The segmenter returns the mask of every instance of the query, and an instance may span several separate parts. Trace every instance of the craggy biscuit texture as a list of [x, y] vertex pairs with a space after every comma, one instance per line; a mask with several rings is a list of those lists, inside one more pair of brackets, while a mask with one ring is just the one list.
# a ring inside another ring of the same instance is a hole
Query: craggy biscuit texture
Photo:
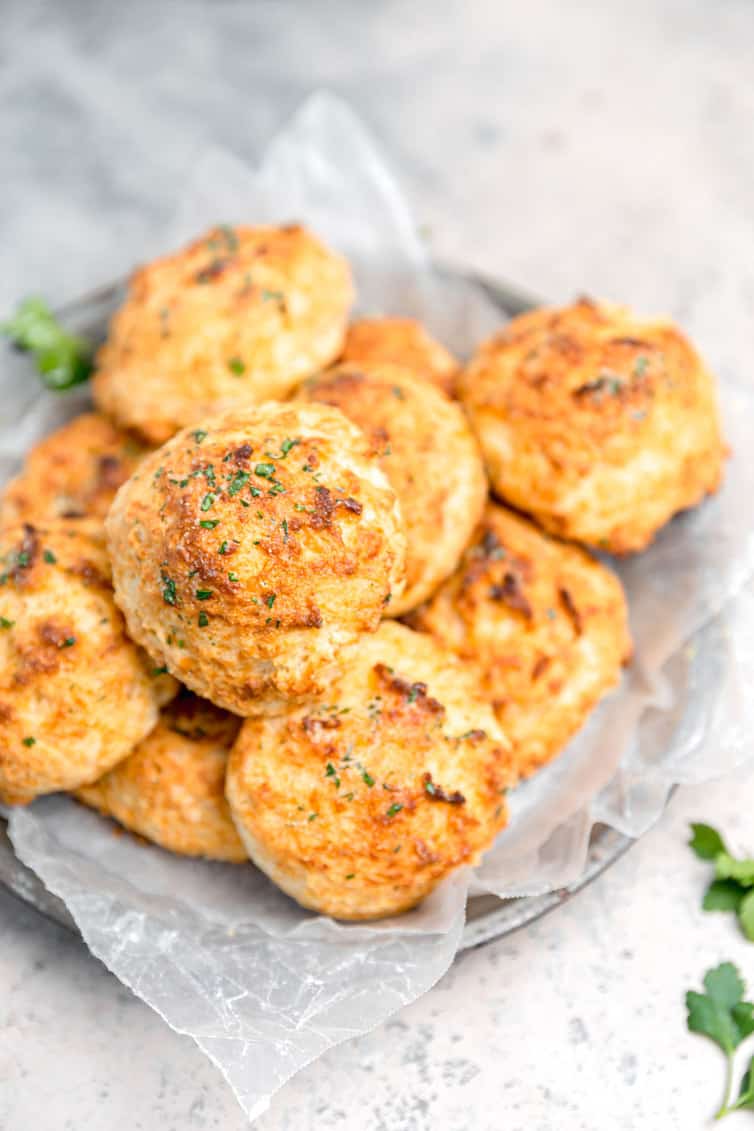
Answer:
[[563, 309], [534, 311], [514, 319], [500, 334], [482, 346], [458, 380], [458, 392], [477, 431], [495, 494], [531, 515], [551, 533], [620, 554], [643, 550], [661, 527], [679, 511], [693, 506], [720, 486], [726, 449], [721, 433], [713, 379], [688, 341], [670, 321], [640, 321], [627, 309], [583, 299]]
[[348, 327], [341, 360], [347, 363], [390, 363], [400, 365], [416, 375], [432, 382], [450, 396], [453, 391], [454, 381], [459, 367], [457, 361], [445, 347], [431, 336], [422, 324], [415, 319], [392, 317], [360, 318]]
[[351, 271], [343, 258], [329, 250], [302, 226], [282, 227], [218, 227], [175, 254], [154, 261], [134, 272], [126, 301], [113, 318], [107, 342], [99, 352], [93, 386], [96, 404], [124, 427], [137, 430], [159, 445], [181, 428], [216, 412], [285, 397], [300, 380], [336, 358], [342, 347], [352, 295]]
[[102, 543], [70, 520], [37, 528], [29, 524], [8, 529], [2, 534], [0, 585], [0, 800], [8, 804], [25, 804], [40, 794], [73, 789], [98, 778], [130, 753], [134, 747], [157, 723], [160, 707], [177, 690], [171, 677], [155, 673], [153, 663], [126, 637], [123, 619], [113, 600], [109, 566]]
[[174, 853], [222, 861], [239, 862], [247, 859], [247, 855], [233, 823], [225, 796], [225, 778], [229, 752], [240, 726], [240, 719], [185, 691], [163, 710], [155, 729], [138, 744], [132, 754], [99, 780], [76, 791], [77, 798], [106, 816], [114, 818], [127, 829]]
[[279, 715], [247, 720], [231, 753], [226, 788], [234, 819], [253, 861], [301, 905], [343, 919], [377, 919], [409, 909], [423, 898], [455, 868], [476, 863], [506, 822], [505, 792], [511, 778], [509, 745], [488, 705], [476, 695], [476, 673], [460, 664], [431, 638], [386, 620], [377, 631], [343, 654], [342, 675], [319, 703]]
[[516, 773], [523, 778], [556, 755], [582, 725], [595, 705], [619, 680], [622, 666], [632, 654], [627, 607], [621, 584], [615, 574], [578, 547], [559, 542], [541, 532], [531, 523], [497, 504], [490, 504], [457, 572], [433, 597], [410, 617], [410, 623], [480, 668], [480, 689], [493, 704], [500, 724], [513, 743]]
[[134, 639], [196, 693], [241, 716], [279, 708], [285, 701], [316, 695], [342, 647], [363, 632], [374, 631], [392, 595], [400, 597], [405, 566], [405, 543], [398, 501], [362, 433], [337, 410], [322, 404], [268, 404], [206, 421], [201, 428], [185, 430], [145, 460], [117, 496], [106, 523], [117, 598]]
[[147, 451], [147, 447], [97, 412], [87, 412], [76, 417], [36, 444], [26, 457], [21, 473], [7, 484], [0, 498], [0, 528], [20, 522], [43, 523], [64, 518], [104, 519], [118, 489], [132, 473]]
[[425, 600], [455, 568], [483, 510], [487, 494], [487, 483], [477, 441], [460, 406], [402, 366], [384, 363], [345, 363], [309, 379], [303, 386], [299, 397], [335, 406], [362, 428], [400, 501], [407, 536], [406, 587], [402, 596], [392, 599], [385, 614], [398, 616]]

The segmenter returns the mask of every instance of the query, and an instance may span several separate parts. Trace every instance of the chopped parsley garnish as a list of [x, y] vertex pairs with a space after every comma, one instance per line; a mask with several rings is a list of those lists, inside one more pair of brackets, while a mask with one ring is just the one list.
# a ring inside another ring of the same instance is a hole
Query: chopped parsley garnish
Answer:
[[211, 530], [215, 528], [218, 525], [220, 520], [201, 520], [199, 524], [201, 528]]
[[333, 764], [329, 761], [326, 766], [325, 777], [331, 778], [336, 789], [340, 789], [340, 779]]
[[399, 803], [393, 803], [388, 809], [386, 815], [390, 818], [394, 816], [398, 813], [403, 809], [403, 805]]
[[293, 447], [301, 443], [300, 439], [295, 439], [285, 438], [281, 444], [281, 449], [279, 454], [268, 452], [265, 453], [270, 459], [277, 460], [285, 459]]
[[207, 431], [197, 429], [191, 433], [196, 443], [199, 444], [205, 439], [207, 435]]
[[649, 359], [646, 356], [642, 355], [637, 357], [634, 366], [634, 376], [642, 377], [647, 368], [649, 363]]
[[281, 493], [285, 493], [285, 489], [283, 485], [277, 481], [273, 481], [271, 485], [270, 489], [268, 493], [271, 495], [276, 495]]
[[43, 558], [46, 563], [51, 564], [57, 564], [57, 559], [54, 553], [50, 549], [45, 549], [43, 553]]
[[176, 582], [163, 572], [161, 576], [164, 584], [163, 593], [163, 598], [164, 602], [170, 605], [176, 605], [177, 601], [177, 597]]
[[229, 581], [236, 583], [240, 580], [238, 576], [235, 572], [229, 572], [228, 577]]
[[246, 371], [246, 366], [243, 360], [239, 357], [233, 357], [228, 360], [227, 364], [228, 368], [234, 375], [239, 376], [243, 375]]
[[76, 641], [75, 637], [71, 636], [62, 641], [59, 646], [61, 648], [66, 648], [70, 647], [74, 645]]
[[275, 602], [276, 598], [276, 594], [272, 593], [265, 598], [265, 603], [267, 607], [271, 609]]
[[161, 676], [159, 675], [167, 674], [168, 670], [167, 666], [163, 666], [157, 667], [151, 670], [151, 675], [154, 677]]
[[93, 350], [91, 344], [83, 338], [69, 333], [63, 328], [42, 298], [30, 297], [21, 302], [12, 318], [0, 325], [0, 332], [9, 338], [19, 349], [31, 353], [42, 381], [48, 388], [57, 391], [64, 390], [88, 380], [92, 371]]
[[362, 770], [362, 779], [367, 786], [371, 789], [375, 784], [375, 780], [367, 770]]
[[203, 610], [199, 612], [197, 622], [199, 627], [206, 627], [209, 623], [209, 619], [206, 613]]
[[14, 626], [15, 622], [4, 617], [0, 616], [0, 629], [9, 629]]
[[22, 744], [27, 747], [31, 747], [36, 744], [36, 738], [32, 736], [28, 736], [22, 739]]
[[289, 538], [288, 523], [286, 519], [284, 519], [281, 524], [283, 530], [284, 536], [283, 540], [286, 544]]
[[211, 508], [214, 503], [216, 499], [216, 495], [213, 493], [207, 493], [203, 498], [200, 505], [201, 512], [205, 512]]
[[29, 565], [30, 559], [29, 553], [26, 551], [20, 551], [17, 555], [17, 565], [21, 567], [26, 567]]
[[231, 497], [237, 495], [243, 487], [248, 481], [250, 477], [249, 473], [239, 469], [235, 474], [228, 487], [228, 493]]
[[307, 819], [310, 822], [314, 820], [318, 817], [318, 813], [314, 812], [310, 813]]
[[275, 468], [273, 464], [269, 463], [258, 463], [254, 469], [254, 473], [259, 477], [271, 479], [275, 473]]
[[226, 555], [228, 551], [228, 546], [229, 544], [227, 540], [224, 540], [220, 545], [218, 552], [221, 555]]
[[261, 291], [261, 296], [264, 301], [275, 301], [281, 303], [284, 301], [284, 294], [280, 291], [263, 288]]
[[344, 877], [347, 881], [352, 879], [355, 877], [355, 873], [349, 873]]
[[206, 589], [199, 589], [195, 591], [195, 595], [196, 599], [200, 601], [204, 601], [210, 599], [213, 595], [213, 591]]

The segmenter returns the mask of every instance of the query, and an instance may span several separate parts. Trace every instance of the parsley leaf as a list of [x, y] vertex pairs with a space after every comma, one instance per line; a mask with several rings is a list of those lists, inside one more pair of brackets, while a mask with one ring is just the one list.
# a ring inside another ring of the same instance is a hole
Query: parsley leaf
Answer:
[[702, 906], [705, 911], [727, 911], [737, 915], [741, 930], [747, 939], [754, 942], [754, 858], [737, 858], [730, 853], [719, 833], [708, 825], [693, 824], [690, 846], [701, 859], [714, 861], [715, 879], [710, 883], [704, 896]]
[[699, 858], [709, 860], [714, 860], [718, 854], [728, 851], [719, 833], [709, 825], [698, 823], [691, 823], [692, 836], [689, 845]]
[[709, 886], [704, 897], [702, 905], [704, 911], [727, 911], [738, 912], [742, 900], [746, 892], [741, 885], [731, 880], [714, 880]]
[[[734, 1109], [730, 1106], [732, 1088], [733, 1054], [742, 1041], [754, 1031], [754, 1004], [743, 1000], [745, 985], [736, 967], [731, 962], [725, 962], [707, 972], [704, 978], [705, 993], [690, 991], [686, 994], [687, 1026], [689, 1030], [705, 1036], [716, 1044], [726, 1056], [726, 1073], [725, 1096], [715, 1118], [719, 1118]], [[742, 1081], [742, 1089], [748, 1094], [749, 1084], [748, 1080], [745, 1089]]]
[[724, 850], [715, 857], [715, 867], [717, 879], [732, 879], [747, 887], [754, 886], [754, 859], [749, 858], [737, 859]]
[[750, 1061], [747, 1070], [742, 1078], [738, 1098], [735, 1103], [731, 1106], [731, 1110], [741, 1110], [747, 1108], [754, 1108], [754, 1055]]
[[0, 324], [0, 332], [9, 338], [19, 349], [31, 353], [42, 381], [48, 388], [58, 391], [67, 389], [88, 380], [92, 371], [93, 350], [89, 341], [65, 331], [42, 298], [30, 297], [20, 303], [14, 315], [7, 321]]
[[754, 941], [754, 890], [747, 893], [741, 901], [737, 909], [739, 923], [744, 934], [748, 940]]

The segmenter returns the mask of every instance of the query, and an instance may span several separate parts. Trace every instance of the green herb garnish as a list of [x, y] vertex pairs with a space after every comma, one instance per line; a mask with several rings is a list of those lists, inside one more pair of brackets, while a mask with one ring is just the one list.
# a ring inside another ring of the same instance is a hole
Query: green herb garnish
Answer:
[[27, 747], [31, 747], [35, 745], [37, 740], [32, 736], [28, 736], [22, 739], [22, 744]]
[[234, 496], [239, 493], [242, 488], [248, 481], [250, 477], [250, 473], [240, 470], [235, 473], [235, 474], [228, 487], [228, 492], [229, 496]]
[[214, 503], [216, 499], [216, 495], [213, 493], [207, 493], [203, 498], [200, 505], [201, 512], [205, 512], [211, 508]]
[[709, 825], [694, 822], [691, 826], [692, 834], [689, 845], [699, 858], [714, 863], [715, 877], [708, 886], [701, 905], [705, 911], [724, 911], [734, 913], [744, 934], [750, 941], [754, 941], [754, 858], [737, 858], [731, 854], [719, 832]]
[[253, 470], [255, 474], [260, 477], [270, 479], [275, 475], [275, 468], [273, 464], [269, 463], [258, 463]]
[[51, 564], [57, 564], [57, 559], [54, 553], [50, 549], [45, 549], [43, 553], [43, 558], [46, 563]]
[[166, 574], [162, 572], [161, 577], [164, 585], [163, 592], [163, 598], [164, 602], [170, 605], [176, 605], [177, 601], [177, 596], [176, 583]]
[[196, 600], [203, 601], [210, 599], [213, 595], [213, 591], [208, 589], [198, 589], [195, 593]]
[[239, 376], [243, 375], [246, 371], [246, 365], [240, 357], [234, 357], [229, 359], [227, 363], [228, 368], [234, 375]]
[[64, 390], [88, 380], [92, 371], [93, 350], [91, 344], [83, 338], [69, 333], [62, 327], [42, 298], [30, 297], [21, 302], [13, 316], [7, 321], [0, 324], [0, 332], [7, 336], [18, 348], [32, 354], [39, 374], [43, 382], [48, 388], [58, 391]]
[[390, 818], [394, 816], [398, 813], [403, 809], [403, 805], [399, 803], [393, 803], [388, 809], [386, 815]]
[[201, 528], [211, 530], [215, 528], [218, 525], [220, 520], [201, 520], [199, 524]]
[[209, 619], [206, 613], [203, 610], [199, 612], [197, 622], [199, 627], [206, 627], [209, 623]]
[[704, 978], [705, 993], [690, 991], [686, 994], [687, 1024], [689, 1030], [704, 1035], [717, 1044], [726, 1057], [725, 1095], [715, 1117], [719, 1119], [733, 1111], [754, 1106], [754, 1077], [752, 1061], [741, 1083], [738, 1099], [731, 1103], [735, 1048], [754, 1031], [754, 1004], [743, 1000], [746, 987], [736, 967], [730, 961], [708, 971]]
[[15, 622], [4, 617], [0, 616], [0, 629], [6, 630], [11, 628], [14, 626]]

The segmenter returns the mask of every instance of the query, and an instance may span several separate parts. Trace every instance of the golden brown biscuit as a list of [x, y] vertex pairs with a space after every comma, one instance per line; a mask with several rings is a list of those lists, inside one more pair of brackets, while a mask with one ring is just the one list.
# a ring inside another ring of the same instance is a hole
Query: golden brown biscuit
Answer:
[[20, 522], [42, 523], [63, 518], [104, 518], [119, 487], [128, 478], [148, 449], [134, 437], [118, 428], [98, 412], [88, 412], [78, 416], [36, 444], [26, 457], [21, 473], [7, 484], [0, 498], [0, 525], [7, 526]]
[[443, 878], [459, 866], [474, 864], [506, 823], [505, 791], [510, 780], [509, 748], [489, 706], [477, 697], [474, 672], [457, 661], [431, 639], [394, 622], [383, 622], [378, 631], [344, 653], [342, 676], [318, 704], [272, 717], [247, 720], [231, 753], [226, 788], [234, 819], [252, 860], [301, 905], [343, 919], [373, 919], [405, 911], [423, 899]]
[[365, 362], [359, 365], [343, 364], [306, 381], [299, 395], [300, 399], [327, 403], [338, 408], [364, 431], [400, 501], [407, 537], [406, 587], [402, 596], [393, 598], [386, 610], [387, 615], [399, 615], [423, 601], [453, 572], [482, 512], [487, 494], [487, 483], [478, 446], [461, 407], [437, 389], [400, 366]]
[[229, 752], [240, 727], [240, 719], [185, 691], [164, 709], [154, 730], [138, 744], [132, 754], [99, 780], [76, 791], [76, 798], [116, 820], [127, 829], [174, 853], [223, 861], [240, 862], [248, 858], [233, 823], [225, 796], [225, 778]]
[[333, 360], [341, 351], [352, 294], [349, 266], [300, 225], [284, 227], [217, 227], [179, 252], [148, 264], [133, 275], [126, 301], [112, 320], [108, 341], [98, 355], [93, 387], [96, 404], [124, 427], [136, 429], [154, 443], [162, 443], [181, 428], [217, 412], [285, 397], [300, 380]]
[[458, 363], [448, 350], [431, 336], [422, 324], [416, 320], [408, 318], [373, 317], [357, 320], [349, 326], [344, 345], [341, 361], [348, 363], [360, 362], [397, 364], [434, 383], [446, 393], [452, 395], [455, 377], [459, 368]]
[[125, 635], [123, 620], [113, 601], [108, 563], [103, 544], [70, 519], [38, 528], [28, 524], [3, 531], [1, 548], [0, 599], [0, 802], [21, 805], [44, 793], [72, 789], [97, 779], [123, 758], [156, 725], [160, 706], [176, 692], [173, 679], [155, 670], [155, 666]]
[[482, 346], [458, 380], [458, 393], [475, 424], [495, 492], [557, 535], [622, 554], [643, 549], [674, 514], [697, 503], [721, 484], [725, 446], [721, 434], [713, 379], [687, 340], [673, 324], [666, 321], [641, 322], [626, 309], [583, 299], [564, 309], [534, 311], [514, 319], [503, 332]]
[[619, 680], [622, 665], [630, 659], [631, 647], [626, 602], [620, 581], [611, 571], [577, 547], [563, 544], [542, 533], [531, 523], [500, 506], [489, 504], [475, 537], [458, 570], [429, 601], [410, 617], [411, 626], [426, 632], [480, 669], [480, 691], [493, 703], [499, 723], [513, 743], [515, 767], [519, 777], [525, 777], [557, 754], [584, 722], [591, 709]]
[[241, 716], [278, 708], [288, 699], [315, 696], [343, 645], [376, 627], [392, 592], [400, 596], [405, 566], [405, 543], [398, 502], [361, 432], [338, 411], [322, 404], [268, 404], [210, 420], [200, 429], [185, 430], [145, 460], [119, 493], [106, 521], [117, 597], [134, 639], [196, 693]]

